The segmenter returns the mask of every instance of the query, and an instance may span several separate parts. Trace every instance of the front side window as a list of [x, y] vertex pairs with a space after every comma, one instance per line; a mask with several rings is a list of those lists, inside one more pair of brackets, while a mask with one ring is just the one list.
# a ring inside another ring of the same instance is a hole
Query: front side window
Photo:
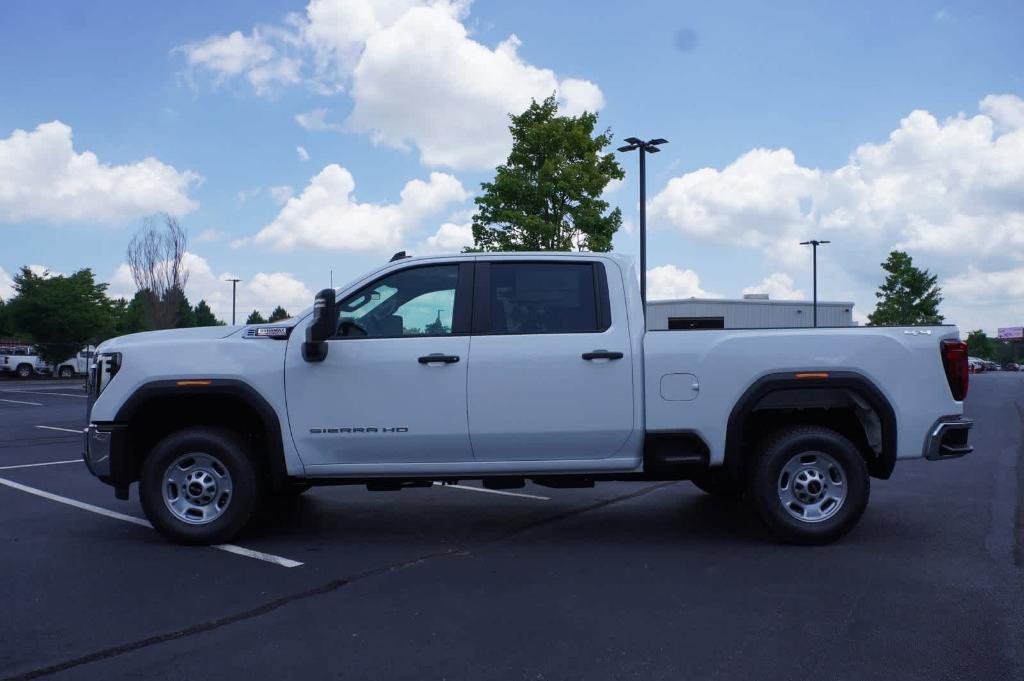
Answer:
[[338, 337], [373, 338], [391, 338], [451, 335], [459, 267], [453, 264], [415, 267], [394, 273], [367, 286], [340, 302]]
[[502, 334], [541, 334], [599, 332], [598, 316], [593, 266], [586, 263], [491, 263], [489, 299], [492, 332]]

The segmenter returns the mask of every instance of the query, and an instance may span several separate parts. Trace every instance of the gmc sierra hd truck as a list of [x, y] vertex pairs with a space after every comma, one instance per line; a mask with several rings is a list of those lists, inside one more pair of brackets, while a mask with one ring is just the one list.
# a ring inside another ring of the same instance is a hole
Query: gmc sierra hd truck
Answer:
[[840, 538], [858, 522], [869, 500], [870, 478], [889, 479], [899, 458], [939, 460], [967, 455], [970, 421], [961, 415], [969, 381], [966, 346], [951, 327], [647, 331], [637, 274], [630, 260], [615, 255], [556, 253], [487, 254], [409, 258], [399, 253], [387, 265], [340, 289], [320, 291], [311, 309], [281, 323], [159, 331], [119, 337], [102, 344], [91, 372], [84, 458], [90, 470], [124, 499], [136, 480], [141, 504], [155, 529], [183, 543], [224, 543], [243, 528], [266, 495], [299, 493], [314, 485], [359, 484], [376, 491], [476, 479], [491, 490], [521, 487], [527, 481], [556, 488], [591, 486], [598, 481], [691, 480], [710, 495], [747, 495], [766, 525], [786, 542], [816, 545]]

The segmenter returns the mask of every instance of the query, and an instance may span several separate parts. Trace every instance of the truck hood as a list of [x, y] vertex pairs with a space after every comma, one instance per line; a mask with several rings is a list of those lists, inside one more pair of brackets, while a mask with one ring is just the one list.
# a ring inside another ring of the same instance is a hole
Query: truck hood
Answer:
[[247, 327], [240, 325], [236, 326], [217, 326], [161, 330], [131, 334], [114, 338], [102, 343], [97, 350], [98, 352], [113, 351], [123, 348], [154, 343], [185, 341], [215, 340], [227, 337], [237, 333]]

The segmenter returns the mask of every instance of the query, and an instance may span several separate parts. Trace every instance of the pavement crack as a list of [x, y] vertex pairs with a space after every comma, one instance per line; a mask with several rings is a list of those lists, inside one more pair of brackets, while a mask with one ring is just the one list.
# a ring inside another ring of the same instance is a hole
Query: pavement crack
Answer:
[[316, 587], [269, 601], [253, 608], [172, 631], [105, 648], [82, 656], [5, 678], [0, 681], [29, 681], [92, 663], [105, 660], [160, 644], [202, 634], [230, 625], [263, 616], [290, 604], [328, 594], [367, 579], [403, 570], [439, 558], [468, 554], [481, 547], [500, 542], [532, 530], [617, 503], [642, 496], [659, 489], [677, 483], [670, 481], [647, 486], [629, 493], [606, 499], [533, 522], [471, 546], [454, 547], [368, 570], [348, 578], [331, 580]]

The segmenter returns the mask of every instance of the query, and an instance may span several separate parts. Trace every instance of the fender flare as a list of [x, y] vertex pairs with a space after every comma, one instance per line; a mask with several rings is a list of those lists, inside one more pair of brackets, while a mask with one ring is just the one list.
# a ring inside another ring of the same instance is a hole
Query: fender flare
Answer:
[[[724, 455], [724, 466], [731, 474], [738, 475], [742, 467], [743, 454], [743, 430], [747, 419], [754, 411], [757, 404], [766, 396], [779, 390], [826, 389], [849, 390], [859, 395], [877, 414], [881, 423], [882, 445], [880, 455], [868, 461], [869, 471], [873, 477], [888, 479], [892, 473], [897, 459], [897, 421], [895, 413], [889, 400], [871, 380], [856, 372], [809, 369], [805, 371], [768, 374], [754, 381], [746, 390], [734, 406], [728, 419]], [[822, 378], [796, 378], [797, 373], [822, 374]]]
[[[211, 379], [207, 385], [180, 385], [179, 381], [196, 381], [192, 378], [149, 381], [138, 387], [125, 401], [118, 410], [114, 420], [116, 425], [127, 425], [142, 407], [154, 399], [170, 397], [175, 398], [185, 398], [193, 396], [234, 398], [244, 403], [258, 415], [263, 425], [267, 451], [267, 459], [272, 479], [276, 482], [286, 479], [288, 475], [283, 445], [283, 436], [280, 420], [275, 410], [259, 392], [246, 382], [235, 379]], [[135, 455], [127, 451], [127, 443], [122, 440], [121, 475], [126, 475], [131, 468], [128, 458]], [[111, 464], [115, 462], [114, 452], [111, 451]]]

